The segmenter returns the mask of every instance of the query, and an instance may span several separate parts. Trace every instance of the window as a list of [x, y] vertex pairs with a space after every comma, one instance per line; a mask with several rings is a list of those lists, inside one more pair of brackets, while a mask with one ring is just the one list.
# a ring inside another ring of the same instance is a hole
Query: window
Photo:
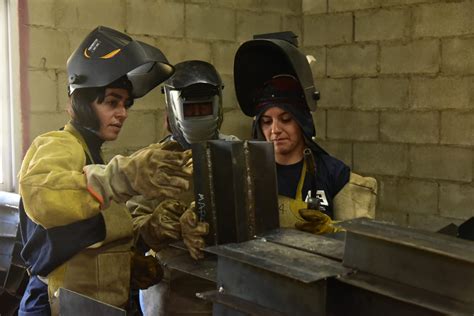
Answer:
[[0, 190], [9, 191], [14, 191], [16, 186], [15, 175], [16, 169], [15, 165], [16, 149], [13, 145], [14, 134], [13, 113], [13, 99], [14, 92], [12, 84], [12, 72], [15, 67], [11, 57], [12, 30], [11, 27], [13, 25], [10, 7], [9, 8], [10, 1], [6, 0], [0, 0], [0, 92], [0, 147], [1, 151], [0, 158]]

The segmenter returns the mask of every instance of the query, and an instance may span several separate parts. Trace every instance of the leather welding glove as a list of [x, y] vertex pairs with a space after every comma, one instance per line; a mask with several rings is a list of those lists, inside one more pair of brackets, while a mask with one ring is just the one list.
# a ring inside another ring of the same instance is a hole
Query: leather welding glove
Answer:
[[192, 202], [187, 210], [183, 214], [180, 218], [181, 228], [181, 234], [184, 242], [192, 258], [196, 260], [201, 259], [204, 257], [202, 250], [205, 246], [205, 243], [203, 237], [209, 233], [209, 224], [205, 222], [199, 222], [197, 216], [195, 212], [195, 204], [196, 203]]
[[146, 256], [136, 251], [132, 251], [131, 266], [131, 289], [145, 289], [161, 281], [164, 273], [162, 268], [157, 259], [152, 256]]
[[295, 228], [299, 230], [305, 231], [314, 234], [321, 234], [337, 232], [343, 229], [333, 226], [333, 222], [329, 216], [325, 214], [320, 211], [311, 209], [300, 209], [299, 212], [300, 216], [307, 222], [299, 222], [295, 223]]
[[177, 200], [169, 199], [160, 203], [150, 215], [140, 229], [140, 234], [147, 245], [155, 251], [159, 251], [172, 240], [179, 240], [181, 236], [181, 231], [180, 216], [184, 213], [187, 208], [187, 205]]
[[124, 202], [136, 195], [142, 195], [147, 199], [172, 197], [181, 192], [189, 188], [189, 182], [192, 172], [192, 164], [191, 151], [178, 152], [174, 151], [164, 150], [160, 144], [154, 144], [141, 150], [128, 157], [119, 155], [115, 157], [106, 165], [90, 165], [83, 167], [87, 178], [87, 187], [90, 193], [98, 199], [101, 204], [102, 208], [106, 208], [112, 199], [118, 202]]

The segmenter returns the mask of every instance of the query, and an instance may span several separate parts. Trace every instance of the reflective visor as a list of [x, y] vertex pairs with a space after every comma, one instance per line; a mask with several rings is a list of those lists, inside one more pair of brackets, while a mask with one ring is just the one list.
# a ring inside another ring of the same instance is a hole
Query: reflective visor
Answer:
[[183, 104], [183, 113], [184, 117], [189, 117], [204, 116], [213, 115], [213, 102], [211, 101], [207, 101], [203, 102], [187, 102]]

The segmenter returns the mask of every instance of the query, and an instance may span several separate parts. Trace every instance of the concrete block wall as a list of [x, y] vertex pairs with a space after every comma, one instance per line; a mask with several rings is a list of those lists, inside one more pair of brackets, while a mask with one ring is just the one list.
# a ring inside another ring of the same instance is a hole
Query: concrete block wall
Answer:
[[[474, 140], [474, 21], [474, 0], [231, 0], [24, 0], [27, 4], [29, 20], [24, 22], [29, 30], [28, 78], [30, 99], [29, 109], [29, 142], [40, 133], [60, 127], [67, 119], [66, 73], [65, 68], [67, 58], [88, 32], [100, 24], [115, 28], [160, 48], [172, 63], [190, 59], [202, 59], [215, 64], [225, 82], [224, 97], [225, 118], [222, 131], [244, 139], [250, 137], [251, 118], [245, 117], [239, 110], [233, 87], [233, 57], [239, 45], [256, 33], [291, 30], [300, 36], [300, 43], [304, 51], [315, 56], [318, 61], [311, 65], [316, 83], [321, 92], [322, 99], [314, 116], [321, 145], [348, 164], [357, 172], [376, 177], [379, 183], [378, 218], [433, 230], [451, 222], [459, 223], [474, 214], [473, 152]], [[164, 137], [164, 100], [158, 88], [136, 103], [117, 142], [106, 145], [106, 154], [128, 153]]]
[[317, 65], [312, 65], [313, 75], [322, 97], [316, 116], [318, 123], [318, 139], [322, 146], [351, 166], [355, 172], [376, 177], [379, 184], [377, 218], [400, 224], [434, 230], [452, 222], [459, 223], [474, 215], [473, 149], [474, 145], [474, 21], [474, 0], [449, 1], [429, 0], [372, 0], [356, 1], [334, 0], [302, 0], [303, 49], [317, 58]]
[[[68, 120], [67, 109], [68, 100], [66, 92], [66, 62], [68, 57], [88, 33], [98, 25], [105, 25], [127, 33], [135, 38], [160, 48], [172, 64], [191, 59], [199, 59], [213, 63], [220, 73], [225, 85], [224, 92], [224, 122], [222, 128], [223, 133], [235, 135], [243, 139], [249, 139], [252, 120], [241, 113], [235, 96], [233, 84], [233, 59], [238, 46], [254, 34], [279, 31], [290, 29], [302, 35], [301, 0], [111, 0], [24, 0], [28, 11], [28, 21], [21, 21], [27, 25], [29, 35], [28, 78], [30, 100], [27, 127], [29, 142], [41, 133], [61, 127]], [[164, 126], [165, 112], [164, 98], [158, 87], [143, 98], [136, 100], [118, 140], [104, 145], [107, 158], [119, 153], [131, 153], [137, 149], [159, 140], [167, 134]]]

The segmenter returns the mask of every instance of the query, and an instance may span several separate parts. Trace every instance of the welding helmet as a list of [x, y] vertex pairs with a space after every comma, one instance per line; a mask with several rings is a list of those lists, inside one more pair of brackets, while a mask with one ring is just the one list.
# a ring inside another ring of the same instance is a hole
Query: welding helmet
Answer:
[[219, 129], [222, 122], [222, 94], [223, 84], [219, 75], [214, 66], [206, 62], [198, 60], [192, 60], [179, 63], [175, 65], [175, 74], [164, 83], [163, 90], [166, 100], [166, 107], [168, 119], [168, 123], [173, 136], [184, 148], [189, 148], [191, 143], [217, 138]]
[[253, 117], [257, 114], [256, 109], [258, 94], [266, 82], [270, 81], [274, 77], [282, 74], [289, 75], [295, 78], [300, 86], [303, 93], [304, 102], [310, 111], [314, 111], [319, 97], [319, 92], [315, 89], [311, 69], [306, 56], [297, 47], [296, 36], [291, 32], [281, 32], [253, 36], [254, 39], [243, 43], [237, 50], [234, 61], [234, 80], [236, 95], [240, 106], [245, 115]]
[[168, 62], [166, 58], [159, 49], [142, 42], [134, 40], [126, 34], [103, 26], [99, 26], [89, 34], [67, 60], [68, 92], [71, 98], [74, 121], [80, 125], [97, 131], [99, 127], [99, 120], [90, 105], [95, 99], [103, 97], [106, 88], [122, 88], [127, 90], [130, 95], [129, 108], [133, 103], [133, 99], [142, 97], [155, 87], [173, 74], [174, 69]]

